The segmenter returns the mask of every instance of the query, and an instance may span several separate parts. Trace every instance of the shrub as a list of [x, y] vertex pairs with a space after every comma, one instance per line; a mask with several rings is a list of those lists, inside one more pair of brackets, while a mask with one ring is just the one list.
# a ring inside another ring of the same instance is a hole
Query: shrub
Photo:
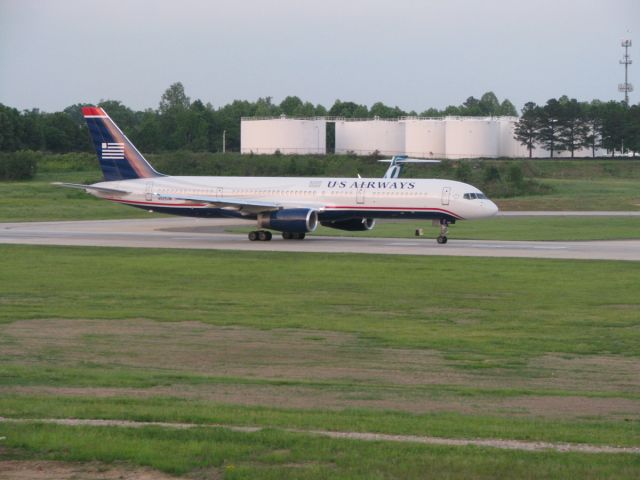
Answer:
[[0, 154], [0, 180], [25, 180], [32, 179], [35, 175], [37, 168], [38, 159], [43, 155], [39, 153], [31, 151], [19, 151], [21, 152], [7, 153]]

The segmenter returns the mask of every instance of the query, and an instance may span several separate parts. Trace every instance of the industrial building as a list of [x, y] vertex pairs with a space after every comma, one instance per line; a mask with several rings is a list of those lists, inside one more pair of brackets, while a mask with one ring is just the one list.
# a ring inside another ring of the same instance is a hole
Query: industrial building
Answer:
[[[448, 117], [440, 118], [404, 117], [397, 119], [352, 119], [336, 117], [290, 118], [282, 116], [278, 118], [241, 118], [241, 153], [265, 154], [279, 152], [283, 154], [325, 154], [327, 150], [327, 123], [335, 123], [335, 153], [344, 154], [368, 155], [376, 152], [387, 156], [405, 154], [413, 157], [424, 158], [454, 159], [471, 158], [528, 157], [528, 150], [512, 137], [517, 117]], [[548, 157], [550, 152], [536, 147], [533, 152], [533, 157]], [[590, 150], [584, 149], [576, 152], [576, 156], [591, 156]], [[563, 152], [555, 156], [568, 157], [569, 152]]]

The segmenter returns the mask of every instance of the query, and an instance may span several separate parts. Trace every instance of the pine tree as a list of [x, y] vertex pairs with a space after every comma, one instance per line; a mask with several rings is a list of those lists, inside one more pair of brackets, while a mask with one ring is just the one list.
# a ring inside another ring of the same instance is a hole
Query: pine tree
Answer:
[[522, 145], [526, 146], [529, 153], [529, 158], [532, 158], [532, 151], [535, 147], [539, 122], [538, 118], [540, 114], [540, 108], [533, 102], [527, 102], [524, 107], [520, 119], [516, 122], [514, 130], [514, 138]]

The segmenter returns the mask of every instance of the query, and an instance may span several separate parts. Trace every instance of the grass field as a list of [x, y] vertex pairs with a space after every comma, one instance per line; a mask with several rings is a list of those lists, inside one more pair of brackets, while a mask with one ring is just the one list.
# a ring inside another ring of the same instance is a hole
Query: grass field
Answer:
[[175, 251], [95, 248], [0, 246], [0, 415], [21, 418], [104, 418], [262, 426], [270, 429], [254, 434], [215, 429], [176, 431], [157, 428], [129, 429], [0, 423], [0, 459], [32, 458], [77, 461], [124, 461], [172, 473], [230, 478], [445, 478], [637, 478], [640, 471], [639, 455], [511, 452], [479, 448], [360, 442], [321, 438], [283, 432], [282, 428], [316, 429], [442, 436], [452, 438], [498, 438], [631, 446], [640, 446], [640, 342], [637, 264], [630, 262], [574, 261], [388, 256]]

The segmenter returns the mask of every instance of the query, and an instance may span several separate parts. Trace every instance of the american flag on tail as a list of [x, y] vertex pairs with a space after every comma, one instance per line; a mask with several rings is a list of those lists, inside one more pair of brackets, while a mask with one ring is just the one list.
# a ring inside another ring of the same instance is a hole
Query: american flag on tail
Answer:
[[102, 159], [124, 159], [124, 143], [102, 143], [101, 148], [101, 153]]

